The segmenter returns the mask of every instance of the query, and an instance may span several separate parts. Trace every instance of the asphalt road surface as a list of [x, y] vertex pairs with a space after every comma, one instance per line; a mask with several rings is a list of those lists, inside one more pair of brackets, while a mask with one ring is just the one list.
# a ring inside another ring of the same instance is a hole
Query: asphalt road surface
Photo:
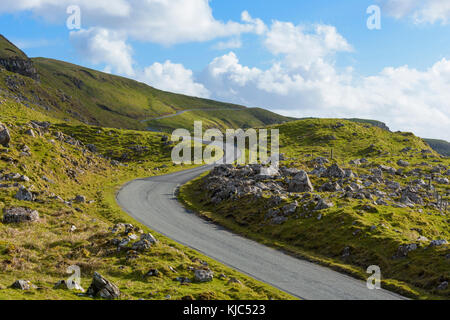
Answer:
[[385, 290], [369, 290], [364, 282], [316, 264], [295, 258], [282, 252], [237, 235], [201, 218], [185, 209], [177, 200], [174, 193], [177, 187], [184, 184], [197, 177], [205, 171], [211, 170], [212, 166], [205, 166], [167, 175], [135, 180], [126, 184], [117, 194], [117, 200], [120, 206], [132, 217], [154, 230], [182, 244], [192, 248], [220, 262], [252, 277], [271, 285], [302, 299], [339, 300], [383, 300], [404, 299], [403, 297]]

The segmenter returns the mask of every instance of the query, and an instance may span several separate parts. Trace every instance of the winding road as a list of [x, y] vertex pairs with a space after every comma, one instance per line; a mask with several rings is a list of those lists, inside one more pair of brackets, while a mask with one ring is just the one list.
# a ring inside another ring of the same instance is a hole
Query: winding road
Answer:
[[150, 228], [182, 244], [192, 248], [218, 261], [252, 277], [278, 288], [299, 298], [310, 300], [396, 300], [405, 298], [385, 290], [369, 290], [364, 282], [316, 264], [295, 258], [289, 255], [235, 234], [201, 218], [185, 209], [177, 200], [175, 193], [176, 188], [194, 179], [206, 171], [211, 170], [214, 165], [209, 165], [167, 175], [135, 180], [128, 183], [117, 193], [117, 202], [129, 215]]

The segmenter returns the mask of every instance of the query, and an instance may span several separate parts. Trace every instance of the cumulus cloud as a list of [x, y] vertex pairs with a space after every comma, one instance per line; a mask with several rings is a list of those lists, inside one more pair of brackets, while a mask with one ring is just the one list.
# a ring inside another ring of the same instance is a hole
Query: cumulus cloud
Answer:
[[139, 76], [139, 79], [144, 82], [159, 89], [188, 95], [206, 98], [210, 96], [209, 92], [202, 84], [195, 82], [193, 72], [187, 69], [181, 64], [175, 64], [168, 60], [162, 64], [160, 63], [155, 63], [144, 70], [143, 74]]
[[[427, 70], [421, 71], [405, 66], [397, 68], [386, 68], [376, 75], [367, 77], [358, 77], [350, 67], [339, 72], [333, 63], [336, 52], [347, 51], [351, 49], [343, 37], [334, 29], [327, 26], [316, 26], [313, 35], [305, 34], [303, 27], [275, 22], [268, 34], [269, 50], [275, 54], [279, 54], [279, 59], [266, 69], [252, 68], [241, 64], [236, 54], [232, 52], [214, 59], [201, 75], [201, 81], [212, 94], [214, 98], [252, 106], [264, 107], [283, 114], [298, 117], [361, 117], [382, 120], [396, 130], [409, 130], [426, 137], [438, 137], [450, 139], [449, 125], [450, 93], [448, 89], [450, 82], [450, 60], [442, 59]], [[282, 40], [274, 41], [275, 30], [289, 42], [286, 48], [281, 47]], [[302, 51], [304, 44], [303, 40], [313, 45], [314, 49]], [[296, 63], [295, 56], [304, 60]]]
[[351, 51], [352, 47], [348, 43], [345, 38], [338, 33], [335, 27], [327, 25], [317, 25], [313, 27], [308, 27], [301, 25], [296, 26], [292, 23], [286, 22], [275, 21], [272, 25], [266, 37], [265, 44], [271, 53], [278, 55], [281, 54], [285, 55], [285, 62], [292, 67], [309, 67], [313, 62], [319, 58], [323, 59], [332, 55], [340, 51]]
[[132, 56], [133, 50], [126, 42], [124, 35], [107, 29], [99, 28], [92, 28], [87, 30], [73, 31], [70, 34], [70, 38], [76, 49], [80, 52], [81, 56], [94, 64], [106, 64], [105, 72], [114, 72], [123, 75], [130, 76], [134, 76], [133, 61]]
[[428, 23], [435, 24], [433, 23], [450, 24], [450, 2], [447, 0], [381, 0], [382, 3], [387, 13], [396, 18], [399, 19], [406, 17], [410, 18], [416, 23]]
[[241, 22], [229, 21], [225, 22], [215, 19], [208, 0], [98, 0], [94, 1], [89, 0], [3, 0], [0, 12], [12, 12], [28, 10], [51, 21], [63, 22], [67, 19], [66, 8], [70, 5], [79, 5], [82, 13], [82, 23], [85, 28], [98, 26], [124, 34], [128, 37], [145, 42], [151, 42], [166, 45], [171, 45], [180, 43], [209, 41], [218, 38], [237, 36], [243, 33], [255, 33], [260, 34], [264, 32], [265, 26], [261, 20], [252, 18], [248, 12], [243, 12]]

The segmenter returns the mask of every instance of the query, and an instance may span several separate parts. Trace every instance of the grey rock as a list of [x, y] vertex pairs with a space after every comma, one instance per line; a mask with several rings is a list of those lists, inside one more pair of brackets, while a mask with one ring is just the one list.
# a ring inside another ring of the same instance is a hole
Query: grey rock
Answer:
[[345, 257], [343, 258], [350, 256], [351, 252], [351, 251], [350, 247], [345, 247], [342, 252], [342, 257]]
[[156, 269], [150, 269], [145, 275], [144, 277], [158, 277], [160, 274], [160, 272]]
[[436, 247], [446, 245], [449, 243], [445, 240], [432, 240], [430, 243], [430, 247]]
[[38, 211], [27, 208], [19, 207], [12, 207], [10, 208], [4, 208], [3, 213], [3, 223], [12, 223], [33, 222], [39, 220], [39, 215]]
[[149, 233], [145, 233], [147, 234], [142, 234], [141, 236], [141, 240], [146, 240], [150, 242], [151, 244], [155, 244], [157, 243], [157, 239], [151, 234]]
[[308, 175], [305, 171], [302, 170], [294, 176], [290, 182], [288, 187], [288, 191], [291, 192], [310, 192], [314, 190], [314, 189]]
[[334, 205], [333, 203], [324, 199], [320, 199], [318, 203], [314, 209], [315, 210], [324, 210], [333, 207]]
[[121, 293], [118, 287], [114, 284], [99, 274], [99, 273], [95, 272], [93, 278], [92, 282], [90, 286], [87, 291], [87, 294], [96, 297], [100, 297], [106, 299], [116, 299], [120, 297]]
[[145, 251], [150, 249], [151, 248], [151, 244], [148, 240], [144, 239], [137, 242], [132, 245], [132, 250], [139, 251]]
[[199, 282], [211, 282], [213, 279], [213, 272], [210, 270], [197, 269], [196, 271], [195, 269], [195, 280]]
[[397, 166], [398, 165], [402, 167], [406, 167], [410, 166], [409, 162], [408, 162], [404, 160], [398, 160], [397, 162]]
[[437, 286], [437, 290], [438, 290], [442, 291], [447, 290], [448, 286], [448, 281], [443, 281], [445, 282], [440, 283], [438, 287]]
[[10, 134], [8, 129], [4, 124], [0, 123], [0, 145], [4, 146], [5, 147], [9, 147], [9, 145], [11, 138]]
[[85, 196], [81, 195], [77, 195], [74, 200], [75, 202], [80, 203], [85, 203], [87, 200]]
[[322, 176], [332, 178], [345, 178], [346, 174], [344, 170], [340, 168], [337, 164], [332, 164], [334, 165], [330, 166]]
[[20, 187], [18, 191], [14, 197], [20, 201], [34, 201], [35, 199], [35, 198], [32, 192], [23, 187]]
[[11, 286], [11, 288], [21, 290], [29, 290], [37, 288], [30, 282], [31, 281], [26, 280], [16, 280]]
[[436, 183], [441, 184], [449, 184], [449, 179], [445, 178], [437, 178], [435, 179]]
[[298, 207], [298, 205], [297, 201], [294, 202], [287, 205], [282, 208], [283, 214], [288, 216], [294, 214], [296, 211]]
[[417, 244], [413, 243], [414, 244], [407, 244], [399, 246], [399, 247], [397, 251], [396, 257], [407, 257], [409, 252], [417, 250], [418, 247]]

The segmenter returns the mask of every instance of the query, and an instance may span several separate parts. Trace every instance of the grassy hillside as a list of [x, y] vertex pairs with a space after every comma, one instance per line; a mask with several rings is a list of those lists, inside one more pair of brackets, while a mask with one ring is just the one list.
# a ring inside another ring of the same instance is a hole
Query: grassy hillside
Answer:
[[435, 151], [445, 156], [450, 157], [450, 143], [444, 140], [428, 139], [424, 139]]
[[255, 108], [233, 111], [227, 110], [195, 110], [178, 115], [174, 117], [148, 121], [146, 123], [149, 128], [162, 131], [171, 132], [177, 128], [186, 128], [193, 131], [194, 121], [202, 120], [203, 124], [203, 129], [216, 128], [223, 130], [231, 128], [241, 128], [245, 129], [250, 128], [261, 127], [278, 123], [283, 123], [291, 120], [291, 119], [271, 112], [263, 109]]
[[7, 58], [18, 57], [24, 59], [28, 58], [27, 57], [23, 52], [8, 40], [2, 35], [0, 35], [0, 58]]
[[[9, 128], [11, 140], [8, 148], [0, 146], [0, 212], [6, 208], [21, 207], [38, 210], [40, 218], [38, 222], [6, 223], [0, 214], [0, 299], [91, 299], [77, 292], [53, 288], [56, 283], [69, 277], [66, 271], [69, 266], [76, 265], [81, 268], [82, 286], [86, 290], [91, 283], [93, 273], [98, 272], [117, 285], [122, 292], [122, 299], [289, 299], [290, 296], [241, 274], [154, 232], [134, 221], [119, 208], [115, 201], [115, 193], [122, 184], [135, 178], [156, 175], [182, 169], [171, 164], [170, 157], [170, 147], [161, 142], [161, 134], [118, 129], [87, 126], [82, 124], [68, 124], [45, 115], [20, 103], [4, 91], [0, 91], [0, 122]], [[214, 281], [206, 283], [195, 282], [182, 284], [174, 279], [179, 277], [193, 279], [193, 269], [208, 268], [214, 272]], [[139, 239], [140, 234], [151, 232], [159, 241], [149, 249], [142, 251], [131, 248]], [[11, 283], [20, 279], [31, 281], [37, 288], [24, 291], [10, 288]], [[34, 201], [20, 200], [16, 197], [21, 185], [33, 195]], [[112, 228], [118, 223], [131, 223], [135, 227], [126, 233], [124, 227], [119, 227], [116, 233]], [[125, 239], [133, 239], [133, 234], [138, 238], [119, 248], [116, 242]], [[145, 276], [152, 268], [160, 271], [158, 276]], [[86, 201], [75, 201], [77, 195], [85, 197]], [[228, 282], [232, 278], [238, 279], [239, 283]]]
[[[145, 130], [147, 127], [143, 120], [176, 113], [183, 110], [197, 109], [214, 110], [228, 110], [230, 117], [238, 119], [241, 113], [234, 111], [246, 109], [242, 106], [161, 91], [139, 82], [86, 68], [65, 62], [43, 58], [30, 59], [34, 65], [31, 71], [37, 71], [40, 81], [36, 81], [8, 76], [0, 73], [0, 87], [14, 93], [25, 104], [39, 109], [52, 117], [63, 120], [81, 122], [85, 124], [119, 128]], [[264, 110], [255, 110], [245, 112], [246, 125], [260, 124], [264, 125], [283, 122], [288, 119]], [[10, 42], [1, 35], [0, 40], [0, 58], [7, 58], [18, 57], [28, 61], [27, 56]], [[207, 120], [223, 124], [223, 119], [215, 117], [214, 113], [198, 114], [196, 120]], [[186, 127], [193, 124], [180, 121]], [[208, 119], [200, 118], [207, 115]]]
[[[434, 245], [433, 239], [450, 241], [449, 213], [434, 194], [441, 196], [443, 202], [450, 203], [450, 187], [448, 181], [450, 170], [450, 160], [439, 156], [421, 139], [410, 133], [393, 133], [380, 128], [350, 121], [326, 119], [310, 119], [274, 126], [280, 130], [281, 151], [284, 155], [281, 166], [308, 171], [314, 191], [310, 192], [289, 192], [288, 187], [293, 178], [285, 170], [280, 176], [263, 180], [254, 179], [247, 169], [235, 169], [237, 180], [226, 176], [208, 175], [183, 187], [180, 196], [183, 201], [202, 215], [233, 230], [256, 240], [328, 266], [362, 279], [367, 279], [366, 268], [371, 265], [378, 265], [381, 269], [384, 287], [415, 298], [450, 298], [450, 288], [444, 284], [450, 280], [450, 249], [448, 245]], [[329, 168], [335, 163], [342, 169], [352, 170], [353, 175], [346, 178], [330, 177], [322, 170]], [[239, 189], [228, 198], [215, 189], [220, 185], [223, 190], [233, 190], [232, 184]], [[316, 209], [322, 198], [328, 205], [322, 209]], [[429, 177], [433, 177], [432, 188], [427, 187]], [[417, 203], [412, 203], [404, 197], [414, 198]], [[406, 245], [415, 245], [416, 249], [409, 250]], [[246, 192], [239, 191], [240, 184], [244, 190], [251, 190]], [[364, 159], [358, 162], [349, 162], [358, 159]]]

